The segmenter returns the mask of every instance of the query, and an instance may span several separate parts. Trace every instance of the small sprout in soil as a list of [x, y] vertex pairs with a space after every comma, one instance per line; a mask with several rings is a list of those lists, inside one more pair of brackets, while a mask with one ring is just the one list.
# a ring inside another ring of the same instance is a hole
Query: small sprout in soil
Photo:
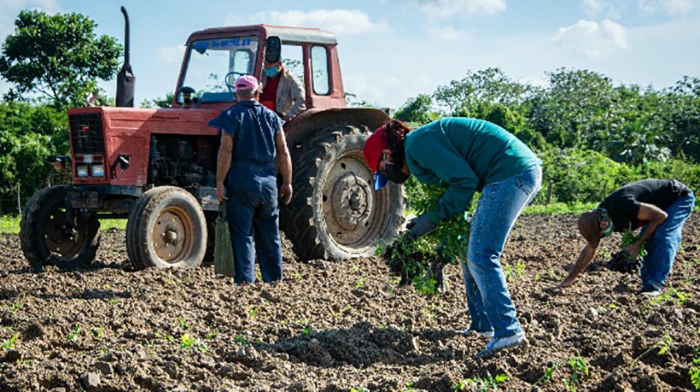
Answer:
[[249, 344], [249, 341], [244, 337], [240, 335], [236, 335], [233, 340], [235, 341], [233, 342], [245, 344]]
[[249, 305], [246, 309], [247, 314], [250, 319], [254, 319], [258, 314], [259, 313], [259, 309], [256, 307], [252, 305]]
[[186, 333], [181, 336], [181, 348], [184, 349], [196, 348], [205, 353], [208, 353], [208, 347], [198, 339]]
[[619, 307], [619, 306], [613, 303], [610, 303], [608, 307], [612, 310], [618, 309]]
[[360, 288], [364, 286], [365, 284], [365, 282], [364, 277], [361, 277], [356, 281], [355, 286], [356, 288]]
[[306, 326], [302, 332], [303, 335], [309, 335], [312, 331], [312, 325], [310, 324]]
[[110, 299], [109, 301], [108, 299], [108, 304], [111, 305], [115, 305], [119, 304], [119, 301], [115, 299]]
[[105, 335], [103, 333], [104, 329], [105, 328], [99, 327], [93, 327], [91, 330], [92, 333], [95, 338], [100, 339]]
[[106, 283], [103, 285], [103, 289], [108, 290], [112, 289], [111, 288], [110, 284]]
[[213, 339], [217, 337], [219, 333], [219, 330], [215, 328], [214, 330], [206, 333], [205, 337], [208, 339]]
[[511, 281], [522, 278], [524, 274], [525, 264], [521, 262], [517, 262], [515, 266], [507, 265], [503, 265], [503, 270], [507, 281]]
[[692, 261], [692, 263], [696, 265], [700, 265], [700, 258], [693, 258]]
[[408, 382], [405, 387], [402, 391], [403, 392], [410, 391], [414, 391], [415, 389], [415, 383], [413, 382]]
[[360, 388], [353, 388], [349, 391], [352, 392], [370, 392], [370, 390], [366, 388], [362, 387], [358, 387]]
[[541, 383], [546, 383], [548, 384], [552, 382], [554, 373], [557, 369], [557, 362], [552, 362], [552, 364], [546, 369], [545, 370], [542, 376], [537, 380], [533, 386], [537, 385]]
[[658, 354], [664, 356], [671, 347], [673, 343], [672, 339], [669, 335], [665, 335], [662, 339], [658, 341], [650, 348], [634, 359], [631, 364], [629, 368], [634, 368], [637, 363], [640, 359], [653, 351], [653, 350], [658, 349]]
[[496, 390], [498, 389], [498, 385], [506, 381], [508, 377], [506, 374], [501, 374], [494, 377], [487, 370], [487, 376], [483, 379], [478, 377], [474, 378], [468, 378], [460, 381], [452, 386], [451, 389], [457, 391], [483, 391]]
[[694, 353], [693, 364], [689, 371], [689, 375], [693, 386], [696, 390], [700, 390], [700, 347], [697, 347]]
[[15, 334], [13, 334], [11, 338], [3, 340], [1, 347], [4, 350], [10, 350], [14, 349], [19, 336], [16, 332]]
[[170, 279], [166, 281], [166, 284], [171, 285], [177, 285], [178, 283], [177, 281], [173, 279]]
[[388, 326], [387, 322], [382, 322], [379, 327], [381, 329], [386, 329]]
[[68, 340], [73, 343], [77, 343], [79, 339], [81, 331], [79, 324], [75, 323], [73, 326], [72, 330], [69, 332], [68, 336]]
[[190, 329], [190, 327], [187, 323], [186, 319], [182, 317], [178, 317], [177, 320], [180, 328], [184, 330]]
[[360, 266], [356, 263], [352, 262], [350, 265], [353, 272], [358, 273], [360, 270]]
[[13, 314], [17, 311], [23, 307], [23, 304], [19, 302], [14, 302], [10, 309], [10, 313]]
[[579, 382], [582, 376], [589, 374], [589, 370], [586, 363], [584, 359], [580, 357], [571, 357], [569, 360], [569, 365], [571, 368], [571, 376], [568, 378], [564, 378], [563, 381], [569, 391], [576, 391], [576, 386]]
[[292, 276], [294, 281], [300, 281], [302, 280], [302, 276], [300, 272], [299, 271], [295, 271], [295, 272]]
[[174, 340], [174, 337], [172, 335], [162, 332], [156, 332], [156, 337], [163, 339], [163, 340], [172, 341]]
[[669, 285], [669, 288], [663, 293], [650, 301], [658, 305], [663, 305], [669, 302], [675, 305], [681, 306], [685, 304], [690, 295], [680, 290], [676, 289], [673, 285]]

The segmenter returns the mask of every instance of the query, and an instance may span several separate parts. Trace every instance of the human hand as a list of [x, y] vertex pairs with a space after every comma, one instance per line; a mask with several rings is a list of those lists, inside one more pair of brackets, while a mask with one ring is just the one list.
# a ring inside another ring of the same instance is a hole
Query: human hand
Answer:
[[640, 245], [639, 247], [636, 243], [630, 245], [625, 248], [625, 251], [629, 254], [632, 259], [636, 259], [638, 256], [640, 248]]
[[222, 185], [217, 185], [216, 190], [216, 197], [219, 202], [223, 202], [224, 200], [228, 200], [228, 199], [225, 195], [225, 187]]
[[291, 184], [284, 184], [280, 187], [279, 191], [279, 195], [281, 199], [282, 197], [285, 205], [286, 205], [290, 203], [293, 193], [293, 189]]
[[406, 238], [409, 242], [411, 242], [420, 237], [428, 233], [433, 231], [436, 227], [437, 223], [432, 221], [426, 214], [424, 214], [415, 219], [415, 224], [413, 224], [409, 232], [407, 233]]

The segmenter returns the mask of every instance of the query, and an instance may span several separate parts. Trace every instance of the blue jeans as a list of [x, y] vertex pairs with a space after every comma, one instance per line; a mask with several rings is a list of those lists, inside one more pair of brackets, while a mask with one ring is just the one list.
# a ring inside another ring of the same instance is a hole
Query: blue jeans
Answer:
[[[667, 219], [656, 229], [651, 238], [648, 239], [644, 245], [647, 254], [643, 259], [641, 271], [642, 287], [642, 291], [648, 291], [661, 290], [664, 286], [673, 266], [677, 252], [681, 242], [683, 225], [693, 211], [695, 198], [692, 192], [685, 196], [681, 197], [665, 211], [668, 215]], [[646, 230], [646, 224], [641, 231]]]
[[504, 274], [499, 260], [508, 235], [520, 213], [534, 198], [540, 188], [542, 172], [540, 165], [535, 165], [518, 174], [500, 182], [488, 184], [484, 187], [475, 212], [471, 221], [471, 229], [466, 260], [462, 265], [463, 276], [466, 292], [468, 309], [471, 317], [470, 329], [482, 332], [494, 330], [494, 338], [508, 337], [521, 332], [521, 327], [516, 317], [516, 311], [508, 290]]
[[255, 256], [257, 255], [263, 281], [268, 282], [279, 280], [283, 278], [281, 243], [278, 223], [279, 219], [278, 193], [274, 168], [259, 168], [240, 165], [231, 167], [226, 187], [228, 200], [227, 205], [227, 215], [234, 254], [235, 266], [235, 280], [237, 284], [255, 282]]

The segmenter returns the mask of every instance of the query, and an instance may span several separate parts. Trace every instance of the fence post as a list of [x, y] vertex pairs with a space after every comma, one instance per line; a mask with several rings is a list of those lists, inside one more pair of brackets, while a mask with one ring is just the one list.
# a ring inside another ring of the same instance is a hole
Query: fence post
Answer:
[[551, 200], [551, 197], [553, 189], [553, 182], [551, 179], [548, 184], [548, 188], [546, 200], [546, 205], [549, 205]]

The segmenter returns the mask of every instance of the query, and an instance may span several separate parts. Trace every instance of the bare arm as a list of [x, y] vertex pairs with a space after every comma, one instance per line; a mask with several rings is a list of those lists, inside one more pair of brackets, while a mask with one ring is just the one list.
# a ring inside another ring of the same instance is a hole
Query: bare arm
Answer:
[[582, 250], [574, 266], [564, 281], [560, 283], [559, 287], [563, 288], [571, 286], [578, 275], [589, 265], [593, 258], [596, 252], [597, 248], [599, 244], [599, 239], [598, 242], [594, 244], [588, 243], [586, 245]]
[[234, 144], [233, 138], [225, 132], [222, 132], [221, 141], [217, 160], [216, 183], [216, 197], [220, 202], [227, 199], [225, 195], [225, 188], [224, 184], [231, 164], [231, 155]]
[[633, 257], [637, 257], [638, 253], [645, 241], [649, 239], [654, 233], [657, 228], [667, 219], [668, 215], [667, 213], [654, 205], [644, 203], [640, 203], [640, 208], [637, 214], [637, 220], [647, 222], [647, 226], [640, 238], [635, 243], [628, 246], [625, 250]]
[[281, 196], [283, 196], [285, 204], [289, 204], [291, 200], [293, 192], [292, 185], [292, 166], [290, 154], [286, 142], [285, 133], [281, 127], [275, 137], [276, 145], [276, 154], [278, 166], [283, 179], [283, 183], [279, 191]]

